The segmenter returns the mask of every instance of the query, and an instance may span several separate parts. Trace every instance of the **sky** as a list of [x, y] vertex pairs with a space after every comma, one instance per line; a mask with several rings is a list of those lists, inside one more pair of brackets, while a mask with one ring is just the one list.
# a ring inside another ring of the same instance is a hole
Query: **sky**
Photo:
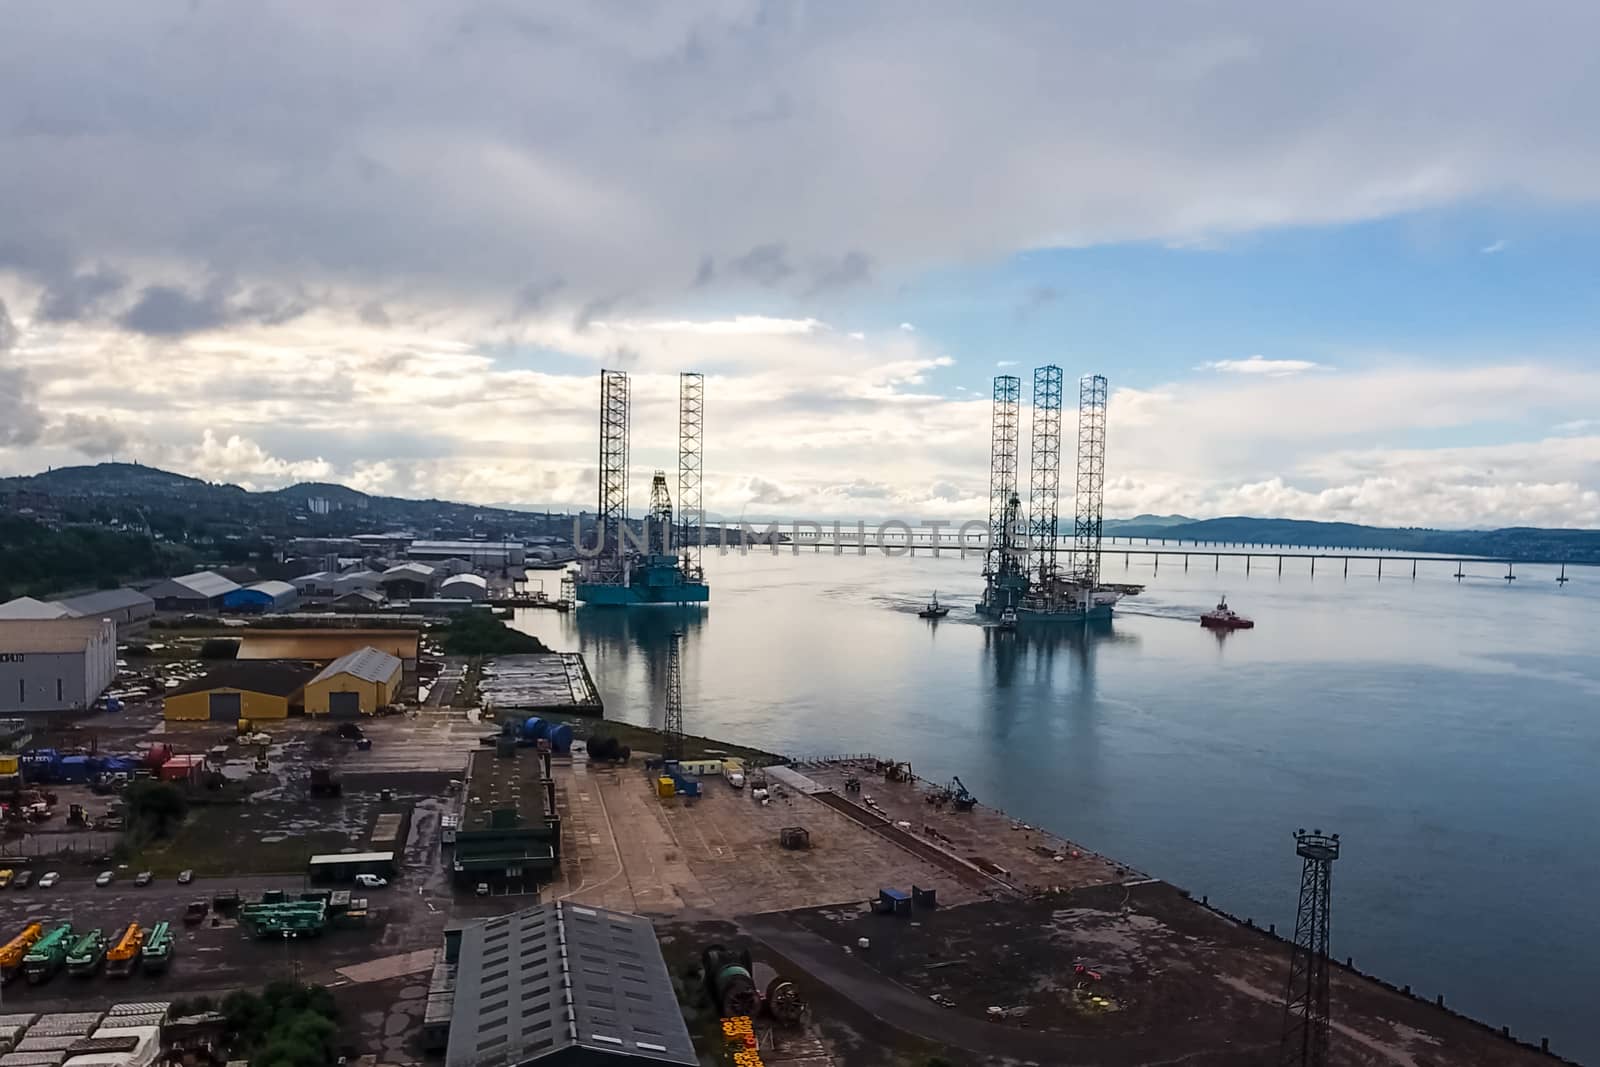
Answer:
[[705, 508], [718, 516], [963, 520], [987, 514], [992, 378], [1044, 366], [1110, 379], [1106, 514], [1256, 515], [1430, 526], [1600, 526], [1600, 165], [1600, 7], [1580, 0], [1513, 5], [1467, 0], [1312, 5], [1206, 0], [1160, 6], [1063, 3], [470, 2], [89, 2], [0, 6], [0, 475], [117, 458], [260, 489], [319, 479], [378, 493], [533, 507], [594, 508], [600, 368], [627, 369], [633, 382], [631, 505], [642, 512], [652, 469], [675, 467], [678, 372], [706, 374]]

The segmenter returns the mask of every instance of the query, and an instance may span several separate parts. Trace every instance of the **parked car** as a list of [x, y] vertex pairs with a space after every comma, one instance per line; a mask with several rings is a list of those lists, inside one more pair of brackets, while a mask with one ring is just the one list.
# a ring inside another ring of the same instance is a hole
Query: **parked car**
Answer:
[[153, 880], [153, 873], [149, 871], [142, 871], [136, 876], [135, 883], [136, 887], [145, 887], [151, 884]]
[[60, 876], [58, 872], [51, 871], [43, 875], [39, 880], [38, 886], [42, 889], [47, 889], [52, 888], [60, 881]]
[[192, 869], [184, 869], [177, 877], [178, 884], [188, 884], [193, 881], [194, 874]]
[[18, 872], [12, 881], [11, 888], [20, 890], [28, 888], [32, 882], [32, 870], [25, 869]]
[[105, 887], [110, 885], [115, 879], [115, 872], [111, 870], [107, 870], [100, 873], [95, 880], [96, 887]]
[[362, 888], [371, 889], [385, 887], [388, 883], [386, 879], [372, 874], [362, 873], [355, 876], [355, 884]]

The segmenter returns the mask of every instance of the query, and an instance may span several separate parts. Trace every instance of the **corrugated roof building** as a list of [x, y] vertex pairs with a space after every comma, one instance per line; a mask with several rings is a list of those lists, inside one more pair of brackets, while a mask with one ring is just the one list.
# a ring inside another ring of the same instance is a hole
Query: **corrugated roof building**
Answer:
[[173, 578], [146, 589], [146, 595], [150, 597], [159, 611], [198, 611], [221, 610], [224, 595], [241, 588], [236, 582], [213, 571], [202, 571]]
[[404, 563], [391, 567], [383, 573], [381, 583], [385, 594], [392, 600], [406, 600], [429, 596], [437, 579], [434, 568], [420, 563]]
[[354, 628], [333, 627], [326, 629], [309, 629], [289, 630], [245, 628], [240, 633], [240, 644], [236, 658], [240, 660], [309, 660], [325, 664], [362, 648], [373, 647], [400, 658], [406, 670], [416, 670], [420, 634], [416, 629]]
[[462, 931], [445, 1067], [518, 1067], [533, 1065], [699, 1064], [651, 922], [637, 915], [567, 903], [554, 903], [473, 924]]
[[242, 717], [248, 719], [282, 719], [288, 717], [291, 707], [301, 706], [307, 682], [316, 674], [316, 667], [298, 662], [233, 662], [218, 667], [201, 678], [190, 681], [165, 693], [163, 718], [182, 721], [235, 721]]
[[525, 548], [521, 542], [457, 541], [431, 541], [419, 540], [412, 542], [406, 550], [407, 558], [422, 560], [440, 560], [452, 558], [464, 559], [476, 565], [506, 567], [523, 565], [525, 558]]
[[459, 574], [445, 580], [438, 588], [437, 596], [442, 599], [464, 599], [476, 602], [487, 601], [489, 593], [487, 580], [476, 574]]
[[308, 715], [327, 714], [342, 717], [371, 714], [394, 703], [398, 699], [403, 678], [403, 663], [398, 657], [371, 647], [365, 647], [334, 660], [306, 685], [305, 710]]
[[329, 597], [336, 595], [338, 574], [328, 571], [318, 571], [295, 578], [291, 583], [301, 597]]
[[74, 617], [110, 618], [117, 624], [119, 634], [128, 632], [154, 615], [156, 609], [153, 599], [144, 593], [129, 587], [99, 591], [63, 599], [57, 602]]
[[299, 595], [295, 586], [287, 582], [270, 580], [257, 583], [243, 589], [234, 590], [223, 597], [223, 605], [226, 610], [258, 614], [293, 610], [298, 605]]
[[42, 601], [32, 597], [23, 596], [0, 604], [0, 619], [29, 620], [44, 620], [71, 617], [71, 613], [59, 603]]
[[0, 712], [42, 712], [84, 709], [93, 704], [113, 681], [116, 671], [116, 624], [109, 619], [0, 619]]

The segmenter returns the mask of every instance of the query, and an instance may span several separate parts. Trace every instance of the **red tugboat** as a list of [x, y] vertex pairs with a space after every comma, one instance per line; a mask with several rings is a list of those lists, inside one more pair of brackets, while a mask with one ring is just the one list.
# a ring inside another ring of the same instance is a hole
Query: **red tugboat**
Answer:
[[1238, 614], [1228, 607], [1224, 595], [1214, 610], [1201, 615], [1200, 624], [1208, 629], [1221, 630], [1229, 630], [1253, 628], [1254, 621]]

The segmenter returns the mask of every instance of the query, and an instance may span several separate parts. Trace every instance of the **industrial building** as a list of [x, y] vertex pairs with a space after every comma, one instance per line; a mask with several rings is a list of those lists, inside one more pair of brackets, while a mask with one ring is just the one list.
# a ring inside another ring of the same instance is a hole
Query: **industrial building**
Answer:
[[354, 589], [337, 597], [330, 602], [329, 606], [333, 611], [341, 613], [359, 614], [378, 611], [385, 602], [382, 592], [366, 589]]
[[154, 602], [157, 610], [165, 612], [209, 612], [222, 610], [224, 596], [240, 588], [238, 583], [213, 571], [201, 571], [160, 582], [144, 591]]
[[382, 574], [381, 585], [387, 597], [392, 600], [406, 600], [428, 597], [434, 588], [436, 573], [432, 567], [418, 563], [404, 563], [391, 567]]
[[287, 718], [293, 709], [303, 707], [305, 686], [316, 674], [315, 666], [294, 662], [233, 662], [217, 668], [206, 675], [171, 690], [165, 696], [163, 714], [165, 719], [179, 721], [235, 721], [242, 717], [250, 720]]
[[333, 582], [333, 595], [340, 596], [356, 590], [381, 591], [383, 576], [378, 571], [362, 570], [338, 575]]
[[488, 584], [485, 578], [476, 574], [458, 574], [443, 581], [438, 587], [437, 596], [441, 599], [461, 599], [477, 602], [487, 601], [489, 594]]
[[237, 660], [308, 660], [324, 665], [349, 653], [372, 647], [399, 658], [406, 672], [415, 672], [417, 665], [419, 633], [416, 629], [358, 628], [331, 628], [319, 630], [244, 629], [240, 635], [240, 643], [236, 656]]
[[372, 647], [365, 647], [333, 660], [305, 686], [305, 709], [308, 716], [325, 714], [341, 717], [372, 714], [395, 703], [400, 695], [404, 668], [400, 658]]
[[67, 618], [72, 616], [60, 603], [42, 601], [31, 597], [23, 596], [0, 604], [0, 619], [31, 620]]
[[85, 709], [94, 703], [112, 682], [116, 673], [116, 626], [110, 619], [0, 619], [0, 712], [46, 712]]
[[290, 583], [300, 597], [307, 598], [329, 597], [337, 595], [337, 585], [338, 575], [330, 571], [318, 571], [295, 578]]
[[456, 558], [465, 560], [476, 566], [501, 568], [525, 565], [525, 548], [521, 542], [457, 541], [419, 541], [411, 542], [405, 553], [408, 559], [427, 562]]
[[298, 604], [299, 595], [295, 586], [287, 582], [268, 580], [231, 592], [222, 597], [225, 610], [254, 614], [275, 613], [293, 610]]
[[699, 1064], [652, 924], [641, 916], [559, 901], [469, 925], [460, 931], [459, 944], [446, 948], [446, 959], [454, 955], [455, 970], [445, 1067], [522, 1067], [526, 1065], [585, 1067], [624, 1063], [692, 1065]]
[[146, 594], [130, 588], [116, 588], [62, 599], [56, 602], [73, 617], [109, 618], [116, 623], [118, 634], [123, 635], [145, 628], [156, 610], [155, 602]]
[[512, 891], [528, 891], [552, 878], [559, 858], [560, 819], [555, 806], [554, 784], [549, 771], [549, 754], [512, 744], [470, 753], [464, 810], [451, 862], [455, 884], [468, 889], [482, 883]]

